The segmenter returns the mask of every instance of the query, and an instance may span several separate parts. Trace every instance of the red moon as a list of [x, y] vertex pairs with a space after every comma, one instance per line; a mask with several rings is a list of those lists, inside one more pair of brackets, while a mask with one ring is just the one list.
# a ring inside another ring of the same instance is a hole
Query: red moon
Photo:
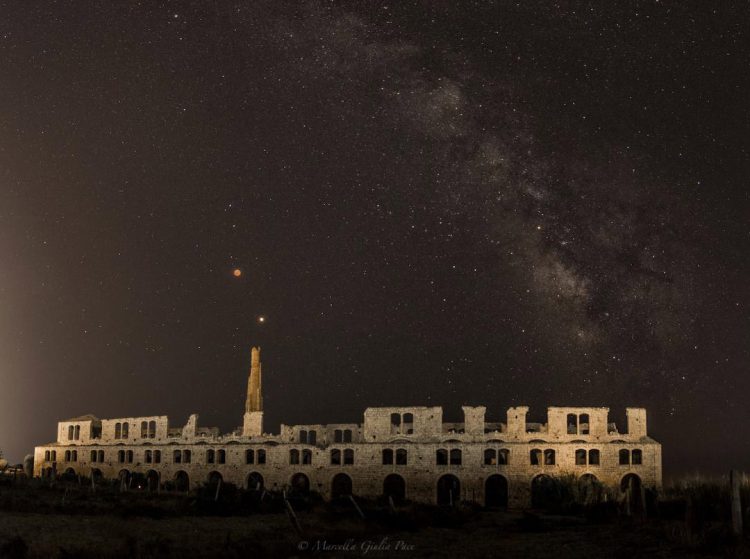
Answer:
[[234, 277], [239, 277], [242, 275], [242, 271], [238, 268], [236, 269], [234, 269], [233, 272]]

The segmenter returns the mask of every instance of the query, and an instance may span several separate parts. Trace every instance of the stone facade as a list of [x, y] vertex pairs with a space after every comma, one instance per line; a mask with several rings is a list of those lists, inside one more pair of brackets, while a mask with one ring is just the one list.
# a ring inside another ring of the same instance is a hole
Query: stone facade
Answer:
[[260, 351], [253, 347], [246, 407], [242, 426], [232, 433], [220, 434], [218, 429], [198, 427], [198, 416], [192, 414], [184, 426], [173, 428], [166, 416], [101, 419], [88, 415], [58, 423], [57, 442], [35, 448], [35, 476], [70, 474], [117, 479], [152, 487], [169, 482], [180, 491], [219, 480], [249, 489], [316, 491], [326, 498], [349, 494], [375, 498], [386, 494], [415, 501], [446, 504], [460, 500], [500, 506], [529, 506], [533, 491], [548, 478], [567, 475], [618, 491], [641, 487], [660, 489], [662, 481], [661, 445], [647, 436], [645, 409], [627, 408], [627, 430], [622, 434], [608, 418], [608, 407], [548, 407], [546, 423], [527, 423], [528, 407], [508, 408], [505, 422], [485, 422], [485, 406], [463, 406], [464, 423], [444, 423], [442, 407], [398, 407], [366, 408], [362, 424], [282, 425], [278, 434], [263, 433]]

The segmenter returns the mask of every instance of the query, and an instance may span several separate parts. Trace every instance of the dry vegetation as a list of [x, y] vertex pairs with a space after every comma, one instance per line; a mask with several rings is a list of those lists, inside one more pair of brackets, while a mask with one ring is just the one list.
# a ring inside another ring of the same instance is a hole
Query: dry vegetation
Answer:
[[[393, 510], [385, 503], [358, 501], [366, 519], [347, 501], [327, 505], [314, 497], [292, 499], [303, 534], [297, 534], [281, 496], [268, 494], [263, 498], [226, 485], [217, 502], [212, 487], [187, 496], [173, 493], [120, 492], [117, 484], [100, 485], [93, 494], [88, 480], [48, 483], [20, 478], [14, 481], [0, 479], [0, 558], [34, 558], [224, 558], [316, 556], [389, 557], [544, 557], [569, 558], [598, 557], [750, 557], [744, 538], [733, 538], [730, 528], [729, 490], [726, 481], [695, 478], [682, 480], [668, 488], [644, 515], [625, 516], [622, 504], [612, 500], [583, 504], [570, 481], [561, 479], [545, 511], [488, 511], [467, 503], [451, 509], [404, 504]], [[743, 484], [743, 504], [750, 504], [750, 485]]]

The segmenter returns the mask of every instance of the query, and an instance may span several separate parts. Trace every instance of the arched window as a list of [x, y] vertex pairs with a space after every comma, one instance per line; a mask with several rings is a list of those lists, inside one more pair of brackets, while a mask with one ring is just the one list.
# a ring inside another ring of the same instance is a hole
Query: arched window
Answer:
[[588, 463], [591, 465], [599, 465], [600, 463], [600, 451], [597, 449], [593, 449], [589, 451], [588, 456]]
[[115, 439], [119, 439], [122, 438], [122, 424], [118, 422], [118, 423], [115, 424]]
[[178, 464], [182, 462], [182, 455], [180, 450], [174, 450], [173, 455], [173, 463]]
[[226, 460], [226, 453], [224, 449], [219, 449], [217, 453], [217, 462], [220, 464], [225, 464]]
[[74, 438], [75, 440], [79, 440], [80, 438], [80, 425], [76, 425], [74, 431]]
[[347, 429], [343, 431], [343, 442], [346, 443], [351, 443], [352, 441], [352, 431], [349, 429]]
[[303, 444], [307, 444], [308, 442], [308, 432], [305, 430], [301, 430], [299, 433], [299, 443]]
[[631, 464], [634, 465], [641, 465], [642, 463], [642, 451], [639, 449], [634, 449], [631, 454]]
[[627, 449], [621, 449], [619, 452], [619, 465], [630, 465], [630, 451]]
[[214, 464], [215, 462], [215, 450], [211, 449], [208, 449], [206, 453], [206, 460], [207, 464]]
[[154, 458], [154, 463], [160, 463], [161, 461], [161, 451], [159, 450], [155, 450], [153, 454]]
[[291, 449], [289, 452], [289, 460], [291, 465], [296, 465], [300, 463], [300, 459], [299, 450], [295, 449]]
[[68, 449], [65, 453], [64, 458], [65, 462], [69, 462], [71, 458], [71, 453]]
[[331, 465], [341, 465], [341, 451], [338, 449], [332, 449], [331, 452], [330, 457], [331, 461]]
[[588, 435], [590, 431], [590, 423], [589, 414], [581, 414], [579, 417], [579, 434], [584, 435]]
[[390, 417], [391, 417], [391, 425], [396, 427], [400, 427], [401, 425], [401, 415], [398, 413], [392, 413]]
[[303, 449], [302, 452], [302, 464], [305, 465], [310, 465], [312, 462], [312, 453], [310, 449]]
[[439, 465], [447, 465], [448, 463], [448, 451], [445, 449], [438, 449], [436, 452], [436, 464]]
[[406, 449], [397, 449], [396, 452], [396, 465], [407, 465], [407, 457], [408, 457]]
[[461, 465], [462, 461], [462, 451], [459, 449], [452, 449], [450, 452], [450, 464], [453, 465]]
[[491, 449], [485, 449], [484, 454], [484, 465], [497, 465], [497, 450], [489, 448]]
[[191, 450], [184, 450], [183, 453], [183, 463], [191, 463]]
[[127, 439], [129, 435], [129, 424], [125, 421], [122, 425], [122, 437], [123, 439]]
[[46, 461], [50, 461], [50, 451], [48, 450], [46, 451], [45, 452], [45, 456], [44, 460]]
[[156, 421], [153, 420], [149, 422], [148, 435], [149, 438], [155, 438], [156, 432]]
[[74, 434], [74, 428], [71, 424], [68, 428], [68, 440], [73, 440]]
[[132, 463], [134, 459], [134, 455], [132, 450], [128, 450], [127, 453], [127, 461], [128, 463]]
[[567, 414], [567, 434], [578, 434], [578, 418], [576, 414]]
[[343, 433], [341, 429], [336, 429], [334, 432], [334, 441], [335, 443], [339, 443], [343, 442]]
[[75, 463], [76, 462], [78, 461], [77, 450], [73, 450], [72, 453], [72, 459]]
[[104, 463], [104, 452], [103, 450], [99, 450], [98, 453], [98, 462], [102, 463], [103, 461]]
[[124, 463], [125, 461], [125, 451], [123, 450], [119, 450], [118, 453], [118, 462], [120, 463]]
[[145, 453], [145, 462], [148, 463], [152, 463], [152, 451], [150, 450], [146, 450]]
[[147, 438], [148, 436], [148, 422], [146, 421], [142, 421], [141, 424], [141, 438]]
[[344, 458], [344, 465], [353, 465], [354, 463], [354, 453], [353, 449], [345, 449], [343, 454]]
[[392, 465], [394, 462], [394, 453], [392, 449], [383, 449], [382, 452], [382, 464], [385, 465]]
[[245, 455], [246, 460], [246, 464], [254, 464], [255, 460], [255, 453], [253, 449], [247, 449]]
[[412, 413], [405, 413], [403, 416], [403, 422], [405, 425], [409, 425], [414, 423], [414, 417]]
[[316, 431], [312, 430], [308, 432], [308, 444], [313, 445], [317, 444], [317, 435]]
[[555, 450], [551, 449], [546, 449], [544, 452], [544, 464], [547, 465], [555, 465], [556, 461], [555, 460]]
[[498, 452], [498, 464], [501, 465], [507, 465], [509, 462], [509, 450], [507, 449], [500, 449]]
[[257, 464], [265, 464], [266, 462], [266, 451], [263, 449], [259, 449], [256, 454], [257, 462]]
[[586, 465], [586, 463], [587, 453], [585, 449], [577, 449], [575, 452], [575, 464], [578, 465]]
[[52, 462], [56, 462], [57, 457], [56, 454], [56, 450], [52, 450], [51, 453], [51, 460]]
[[96, 463], [97, 461], [97, 452], [96, 450], [92, 450], [91, 452], [90, 450], [90, 460], [92, 463]]
[[542, 461], [542, 451], [539, 449], [532, 449], [530, 452], [530, 464], [534, 466], [536, 466], [541, 465]]

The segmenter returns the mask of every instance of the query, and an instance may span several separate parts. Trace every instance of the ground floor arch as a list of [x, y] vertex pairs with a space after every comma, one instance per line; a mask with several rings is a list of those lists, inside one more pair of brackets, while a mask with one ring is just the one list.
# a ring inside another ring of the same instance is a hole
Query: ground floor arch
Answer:
[[627, 514], [636, 514], [641, 513], [644, 509], [644, 504], [641, 478], [637, 474], [629, 473], [621, 478], [620, 487], [621, 491], [624, 495], [625, 506]]
[[146, 477], [146, 487], [148, 491], [154, 491], [159, 489], [160, 476], [158, 472], [152, 469], [147, 472]]
[[246, 484], [246, 488], [251, 491], [262, 491], [264, 487], [264, 478], [260, 473], [256, 472], [251, 472], [247, 477]]
[[393, 473], [385, 477], [383, 484], [383, 495], [387, 498], [392, 498], [394, 502], [398, 503], [403, 502], [406, 498], [406, 483], [404, 479], [401, 475]]
[[495, 508], [507, 508], [508, 504], [508, 482], [506, 478], [499, 474], [495, 474], [488, 477], [485, 482], [485, 506]]
[[62, 481], [74, 481], [77, 479], [77, 475], [75, 471], [72, 467], [67, 467], [64, 471], [61, 477]]
[[437, 486], [437, 505], [454, 506], [460, 499], [460, 481], [454, 474], [445, 474], [438, 479]]
[[578, 480], [577, 486], [578, 492], [578, 501], [585, 505], [595, 504], [601, 500], [603, 491], [603, 485], [594, 474], [586, 473], [581, 476]]
[[178, 491], [185, 492], [189, 491], [190, 486], [190, 482], [189, 475], [184, 470], [180, 470], [175, 474], [174, 479], [175, 490]]
[[545, 474], [541, 474], [533, 477], [531, 484], [531, 504], [533, 508], [539, 508], [543, 509], [555, 504], [558, 500], [557, 489], [555, 481], [551, 476]]
[[345, 498], [352, 495], [353, 484], [350, 476], [344, 473], [338, 473], [333, 478], [331, 482], [331, 498], [336, 499]]
[[309, 492], [310, 488], [310, 481], [307, 475], [300, 472], [293, 475], [290, 480], [291, 490], [294, 493], [301, 494], [305, 494]]
[[131, 478], [131, 474], [129, 470], [123, 468], [118, 474], [118, 481], [119, 479], [121, 489], [124, 488], [128, 488], [130, 484]]
[[94, 483], [98, 484], [99, 483], [103, 480], [103, 475], [101, 470], [97, 468], [93, 468], [91, 472], [91, 477]]

